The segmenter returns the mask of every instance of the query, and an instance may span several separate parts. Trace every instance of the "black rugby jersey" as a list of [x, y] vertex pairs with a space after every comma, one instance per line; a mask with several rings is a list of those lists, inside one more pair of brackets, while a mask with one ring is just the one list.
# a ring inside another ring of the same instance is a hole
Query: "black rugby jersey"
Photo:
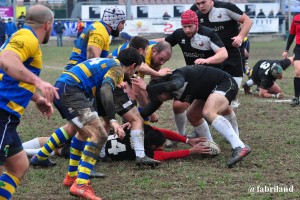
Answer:
[[[200, 26], [196, 34], [192, 37], [188, 37], [184, 32], [182, 28], [178, 29], [175, 30], [172, 34], [167, 36], [164, 40], [168, 42], [172, 45], [171, 46], [179, 45], [181, 49], [187, 65], [194, 65], [194, 61], [199, 58], [203, 58], [205, 59], [215, 55], [215, 52], [219, 50], [220, 48], [224, 47], [224, 45], [221, 39], [215, 31], [210, 28], [206, 27]], [[220, 67], [223, 65], [221, 64], [219, 65], [211, 65], [216, 67]]]
[[291, 65], [291, 61], [288, 59], [285, 59], [281, 60], [261, 60], [256, 63], [253, 68], [252, 77], [251, 77], [254, 82], [260, 87], [267, 90], [273, 85], [276, 80], [271, 74], [270, 70], [273, 64], [276, 63], [280, 65], [283, 69], [284, 70], [290, 66]]
[[239, 33], [239, 24], [237, 21], [240, 19], [244, 12], [242, 11], [234, 4], [227, 2], [214, 1], [214, 5], [212, 9], [206, 14], [202, 14], [195, 4], [190, 9], [196, 11], [197, 14], [199, 19], [199, 24], [205, 26], [209, 27], [215, 30], [218, 34], [224, 43], [226, 49], [231, 48], [236, 48], [232, 46], [232, 39], [230, 38], [237, 36]]

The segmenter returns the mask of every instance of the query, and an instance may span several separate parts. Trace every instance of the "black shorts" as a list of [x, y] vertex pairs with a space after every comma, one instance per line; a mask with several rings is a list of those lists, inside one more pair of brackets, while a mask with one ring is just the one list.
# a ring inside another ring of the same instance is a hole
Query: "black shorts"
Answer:
[[230, 76], [226, 76], [228, 77], [224, 77], [221, 83], [217, 85], [213, 92], [217, 93], [221, 93], [222, 94], [228, 99], [229, 103], [229, 104], [235, 99], [238, 92], [238, 86], [235, 80]]
[[73, 86], [68, 85], [62, 82], [59, 81], [55, 83], [55, 87], [59, 88], [58, 92], [59, 94], [60, 99], [54, 99], [54, 104], [60, 113], [62, 117], [63, 118], [68, 120], [69, 121], [76, 117], [80, 115], [79, 111], [83, 109], [85, 109], [89, 108], [91, 112], [95, 111], [95, 110], [88, 98], [86, 97], [84, 93], [80, 88]]
[[[113, 92], [114, 105], [115, 111], [121, 117], [135, 106], [135, 105], [129, 98], [127, 94], [127, 93], [124, 92], [124, 90], [117, 87], [116, 87], [114, 91]], [[101, 116], [106, 116], [106, 114], [103, 106], [101, 102], [101, 99], [100, 92], [97, 91], [96, 98], [97, 106], [96, 104], [98, 115]]]
[[243, 69], [245, 65], [245, 60], [244, 49], [242, 48], [234, 48], [230, 49], [227, 49], [228, 53], [228, 58], [224, 61], [223, 66], [223, 70], [230, 74], [231, 76], [236, 77], [243, 77]]
[[300, 45], [296, 45], [294, 49], [294, 61], [299, 60], [300, 60]]
[[3, 165], [7, 158], [8, 158], [22, 151], [23, 149], [22, 143], [18, 135], [17, 131], [17, 127], [20, 123], [20, 119], [17, 117], [5, 111], [0, 109], [0, 142], [1, 140], [0, 147], [0, 166]]

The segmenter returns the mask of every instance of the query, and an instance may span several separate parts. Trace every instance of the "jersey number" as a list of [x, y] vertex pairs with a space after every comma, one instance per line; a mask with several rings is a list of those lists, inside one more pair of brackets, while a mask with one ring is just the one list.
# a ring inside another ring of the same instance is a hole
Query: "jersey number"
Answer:
[[268, 73], [270, 69], [270, 63], [266, 62], [264, 62], [260, 65], [260, 69], [261, 68], [265, 70], [265, 75], [268, 75]]
[[118, 155], [118, 153], [123, 152], [127, 151], [126, 150], [126, 145], [118, 142], [116, 139], [112, 139], [110, 140], [111, 144], [111, 148], [108, 149], [108, 152], [109, 154]]

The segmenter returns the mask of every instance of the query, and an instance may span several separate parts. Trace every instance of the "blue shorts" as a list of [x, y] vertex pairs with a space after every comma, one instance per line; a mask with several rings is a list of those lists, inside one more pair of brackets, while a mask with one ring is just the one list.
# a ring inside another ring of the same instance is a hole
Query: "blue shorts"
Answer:
[[23, 150], [22, 143], [18, 135], [17, 131], [17, 127], [20, 123], [20, 119], [16, 116], [12, 115], [9, 113], [5, 111], [0, 109], [0, 165], [3, 165], [7, 158], [8, 158], [22, 151]]

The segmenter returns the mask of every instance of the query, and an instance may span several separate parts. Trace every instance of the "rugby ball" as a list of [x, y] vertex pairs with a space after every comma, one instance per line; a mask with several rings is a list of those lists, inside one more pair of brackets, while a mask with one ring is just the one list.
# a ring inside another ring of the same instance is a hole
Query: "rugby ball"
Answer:
[[215, 142], [211, 141], [205, 141], [207, 142], [202, 142], [202, 145], [209, 147], [211, 150], [210, 155], [211, 155], [215, 156], [220, 154], [221, 152], [220, 148], [219, 147]]

